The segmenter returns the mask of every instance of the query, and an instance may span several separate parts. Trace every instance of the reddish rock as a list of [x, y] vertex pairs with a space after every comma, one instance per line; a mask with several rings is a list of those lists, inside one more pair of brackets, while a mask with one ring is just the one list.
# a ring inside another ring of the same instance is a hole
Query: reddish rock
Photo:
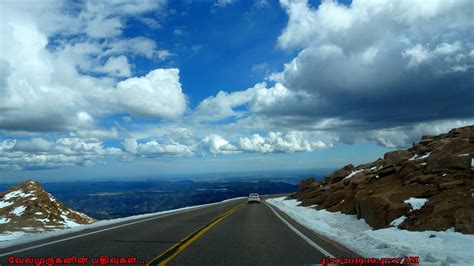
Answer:
[[[327, 176], [322, 184], [314, 180], [306, 180], [300, 183], [300, 191], [294, 193], [291, 197], [301, 200], [305, 206], [317, 205], [316, 209], [326, 209], [330, 211], [342, 211], [343, 213], [355, 215], [375, 228], [381, 228], [389, 226], [390, 222], [403, 215], [408, 218], [398, 227], [409, 230], [445, 230], [451, 228], [463, 233], [474, 234], [474, 201], [472, 195], [474, 191], [474, 171], [471, 166], [471, 161], [474, 154], [474, 125], [452, 130], [448, 133], [432, 136], [424, 136], [422, 140], [406, 151], [394, 151], [385, 154], [383, 159], [357, 166], [347, 165]], [[419, 210], [411, 210], [409, 205], [403, 202], [411, 197], [428, 199], [427, 203]], [[431, 154], [426, 158], [410, 160], [416, 153], [420, 157], [429, 153]], [[348, 179], [343, 179], [354, 171], [365, 169]]]
[[454, 215], [455, 225], [455, 229], [460, 232], [468, 234], [474, 234], [474, 209], [470, 209], [464, 208], [456, 211]]
[[413, 155], [410, 151], [404, 150], [399, 150], [390, 152], [384, 154], [384, 159], [387, 163], [388, 164], [396, 166], [396, 165], [400, 165], [403, 161], [407, 160], [413, 156]]
[[438, 151], [433, 153], [427, 160], [427, 167], [430, 172], [440, 172], [450, 170], [459, 170], [461, 171], [470, 170], [471, 166], [471, 160], [470, 156], [459, 156], [452, 154]]
[[333, 184], [338, 182], [342, 180], [342, 179], [350, 174], [354, 168], [355, 167], [351, 164], [345, 166], [341, 169], [337, 170], [329, 175], [325, 178], [325, 182], [329, 184]]

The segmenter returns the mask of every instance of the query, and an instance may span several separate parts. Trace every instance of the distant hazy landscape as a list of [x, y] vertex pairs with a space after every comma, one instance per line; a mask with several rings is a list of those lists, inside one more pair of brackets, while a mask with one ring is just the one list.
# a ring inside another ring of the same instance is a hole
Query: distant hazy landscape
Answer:
[[[42, 182], [43, 188], [71, 208], [79, 211], [99, 220], [117, 218], [190, 206], [215, 202], [231, 198], [245, 196], [253, 192], [261, 194], [274, 194], [295, 192], [298, 188], [297, 184], [302, 179], [309, 176], [319, 178], [329, 171], [329, 169], [295, 171], [249, 172], [220, 174], [194, 175], [186, 179], [184, 176], [176, 177], [172, 181], [161, 179], [114, 181], [76, 182]], [[0, 188], [2, 191], [8, 188], [12, 184], [0, 184]]]

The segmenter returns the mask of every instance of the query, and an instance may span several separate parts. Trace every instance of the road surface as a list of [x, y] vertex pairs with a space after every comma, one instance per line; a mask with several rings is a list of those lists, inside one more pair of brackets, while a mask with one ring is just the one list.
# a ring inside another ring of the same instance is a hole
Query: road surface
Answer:
[[338, 257], [343, 256], [348, 257], [356, 255], [349, 251], [316, 235], [292, 220], [283, 213], [266, 204], [247, 204], [245, 199], [232, 201], [177, 213], [160, 215], [82, 231], [21, 245], [0, 249], [0, 265], [9, 265], [8, 260], [14, 258], [64, 258], [68, 259], [81, 258], [88, 258], [88, 265], [94, 264], [99, 256], [107, 256], [111, 258], [126, 258], [137, 259], [135, 264], [162, 265], [308, 265], [320, 264], [321, 258], [329, 256]]

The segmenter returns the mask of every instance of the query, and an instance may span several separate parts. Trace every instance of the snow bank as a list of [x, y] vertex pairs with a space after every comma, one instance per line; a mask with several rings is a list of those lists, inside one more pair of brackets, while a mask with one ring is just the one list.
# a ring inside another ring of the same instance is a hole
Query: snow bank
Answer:
[[419, 256], [421, 265], [474, 265], [474, 252], [471, 251], [474, 246], [474, 235], [466, 235], [449, 230], [440, 232], [434, 231], [414, 232], [402, 230], [395, 227], [374, 230], [363, 220], [359, 220], [353, 215], [346, 215], [339, 212], [329, 212], [325, 210], [317, 210], [307, 207], [296, 206], [300, 203], [295, 200], [286, 200], [282, 197], [267, 200], [267, 202], [284, 212], [297, 222], [319, 234], [324, 236], [337, 242], [365, 257], [396, 257]]
[[172, 213], [181, 212], [188, 210], [211, 206], [227, 202], [247, 198], [245, 197], [240, 197], [236, 198], [229, 199], [219, 202], [212, 203], [187, 207], [159, 212], [139, 215], [116, 219], [104, 220], [87, 225], [69, 224], [74, 227], [65, 229], [61, 229], [53, 231], [44, 232], [36, 233], [14, 232], [8, 232], [0, 233], [0, 248], [4, 248], [12, 246], [31, 242], [39, 240], [81, 231], [88, 229], [96, 228], [104, 226], [112, 225], [124, 222], [130, 221], [134, 221], [140, 219], [147, 218], [151, 218], [155, 216]]

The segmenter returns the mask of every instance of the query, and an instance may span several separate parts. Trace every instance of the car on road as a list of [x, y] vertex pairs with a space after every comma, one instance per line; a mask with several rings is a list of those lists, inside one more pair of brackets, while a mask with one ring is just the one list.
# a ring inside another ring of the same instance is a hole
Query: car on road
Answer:
[[251, 195], [250, 193], [248, 197], [248, 201], [249, 205], [251, 203], [260, 203], [261, 201], [259, 194], [255, 193], [251, 193]]

